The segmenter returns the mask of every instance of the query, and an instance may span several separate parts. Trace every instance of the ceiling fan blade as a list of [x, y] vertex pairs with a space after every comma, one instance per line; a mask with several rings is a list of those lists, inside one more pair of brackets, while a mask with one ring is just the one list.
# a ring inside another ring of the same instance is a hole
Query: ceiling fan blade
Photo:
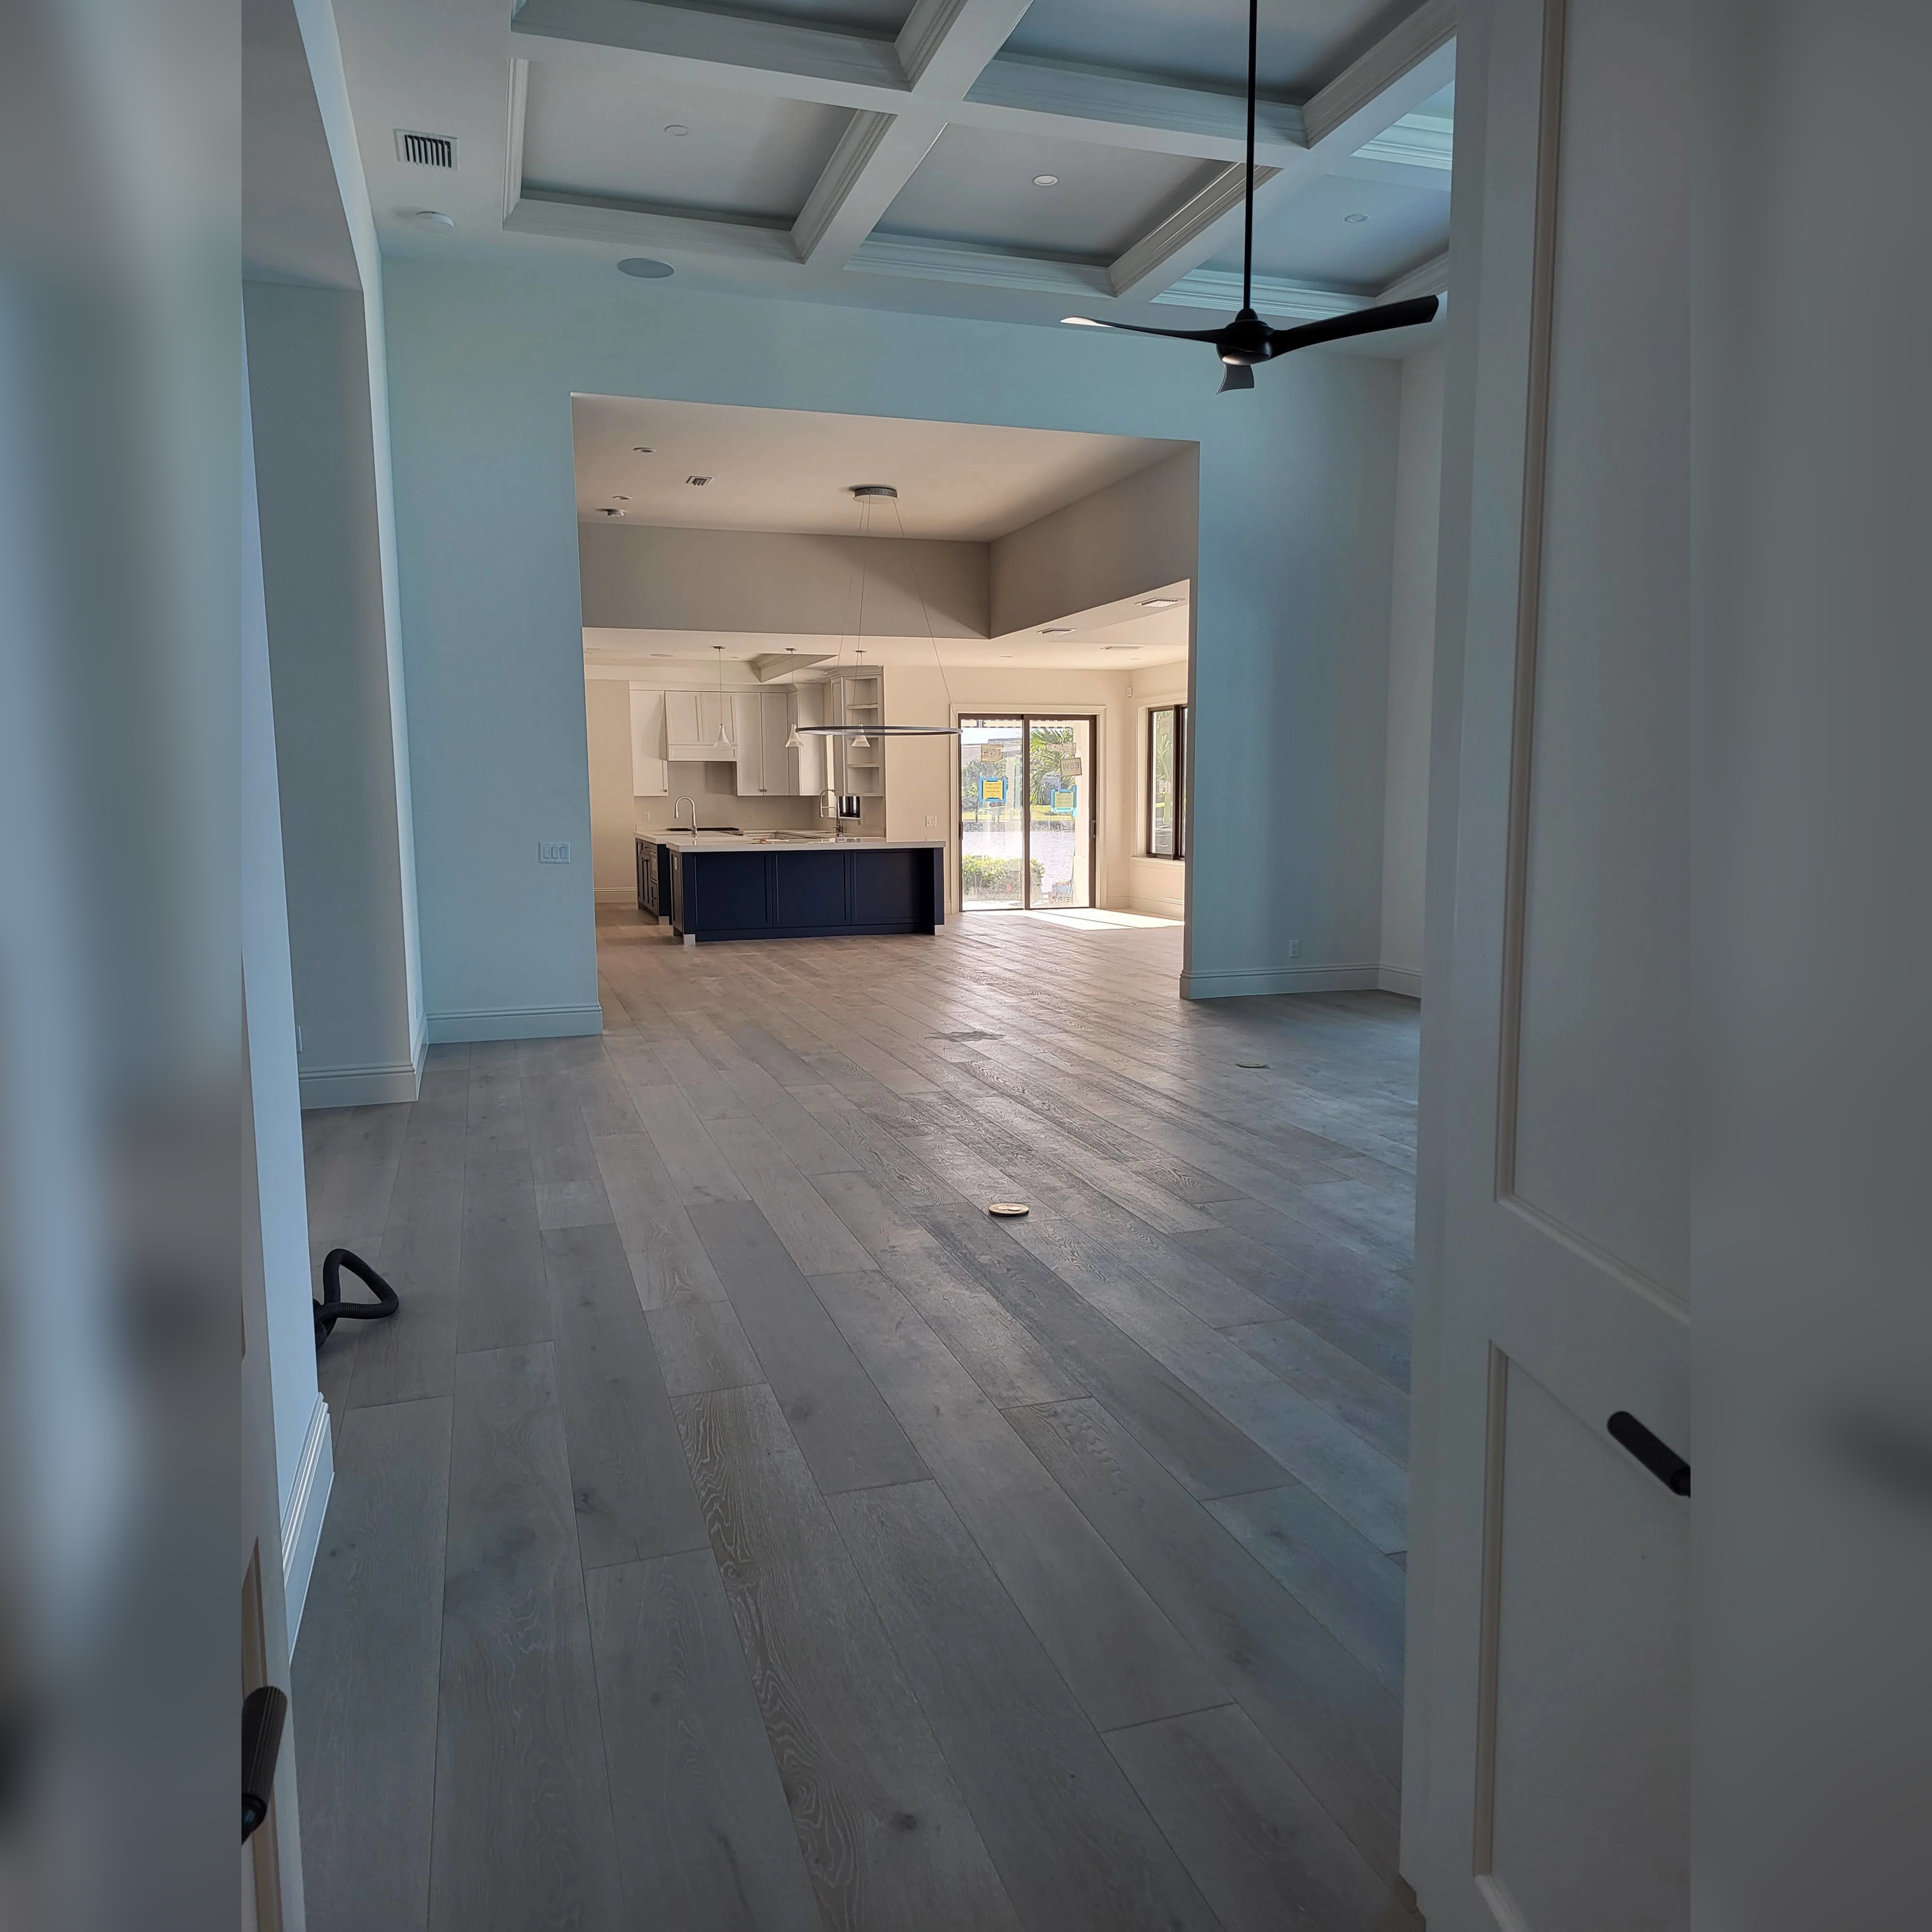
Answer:
[[1418, 326], [1432, 320], [1440, 308], [1438, 297], [1431, 296], [1359, 310], [1289, 329], [1270, 331], [1270, 340], [1274, 355], [1280, 356], [1303, 347], [1386, 330]]
[[1244, 364], [1230, 364], [1225, 366], [1223, 379], [1217, 394], [1235, 389], [1252, 389], [1256, 386], [1252, 367]]
[[1064, 325], [1092, 327], [1174, 339], [1216, 343], [1221, 333], [1220, 330], [1192, 332], [1159, 328], [1079, 316], [1063, 317]]

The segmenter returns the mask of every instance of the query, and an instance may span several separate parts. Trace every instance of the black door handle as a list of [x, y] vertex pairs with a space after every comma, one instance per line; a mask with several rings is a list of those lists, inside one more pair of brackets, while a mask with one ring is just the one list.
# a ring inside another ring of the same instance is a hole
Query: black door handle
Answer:
[[1608, 1434], [1676, 1496], [1688, 1497], [1691, 1492], [1691, 1466], [1628, 1411], [1619, 1411], [1610, 1416], [1606, 1425]]
[[242, 1712], [242, 1839], [244, 1844], [267, 1817], [272, 1794], [280, 1744], [289, 1702], [284, 1693], [275, 1687], [265, 1685], [250, 1693], [244, 1700]]

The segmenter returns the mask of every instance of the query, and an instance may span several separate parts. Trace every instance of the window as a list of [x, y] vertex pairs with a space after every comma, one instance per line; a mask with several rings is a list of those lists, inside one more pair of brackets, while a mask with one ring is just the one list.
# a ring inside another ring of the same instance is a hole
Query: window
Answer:
[[1146, 848], [1148, 856], [1179, 860], [1185, 856], [1186, 746], [1187, 706], [1179, 704], [1151, 709], [1148, 714], [1147, 776], [1148, 820]]

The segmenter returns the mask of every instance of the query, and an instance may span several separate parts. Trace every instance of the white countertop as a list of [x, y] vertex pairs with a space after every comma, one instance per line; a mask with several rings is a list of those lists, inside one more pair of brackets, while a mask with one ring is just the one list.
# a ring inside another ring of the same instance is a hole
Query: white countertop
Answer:
[[680, 851], [730, 851], [750, 849], [808, 851], [826, 850], [944, 850], [944, 840], [911, 840], [824, 836], [804, 836], [753, 832], [740, 835], [668, 832], [635, 834], [639, 842], [665, 844]]

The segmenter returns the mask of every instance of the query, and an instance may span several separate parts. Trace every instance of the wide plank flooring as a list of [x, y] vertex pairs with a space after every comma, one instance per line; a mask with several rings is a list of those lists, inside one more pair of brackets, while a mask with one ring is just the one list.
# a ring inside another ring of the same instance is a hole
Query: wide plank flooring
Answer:
[[[310, 1932], [538, 1932], [538, 1928], [1242, 1928], [1382, 1932], [1417, 1926], [1394, 1864], [1399, 1766], [1417, 1007], [1378, 993], [1183, 1003], [1178, 927], [1106, 915], [970, 915], [934, 937], [685, 946], [626, 910], [598, 915], [602, 1037], [434, 1048], [417, 1102], [305, 1116], [313, 1255], [344, 1244], [376, 1263], [403, 1297], [393, 1321], [340, 1324], [319, 1365], [336, 1430], [337, 1484], [292, 1669]], [[1029, 1219], [993, 1220], [988, 1200], [1029, 1201]]]

